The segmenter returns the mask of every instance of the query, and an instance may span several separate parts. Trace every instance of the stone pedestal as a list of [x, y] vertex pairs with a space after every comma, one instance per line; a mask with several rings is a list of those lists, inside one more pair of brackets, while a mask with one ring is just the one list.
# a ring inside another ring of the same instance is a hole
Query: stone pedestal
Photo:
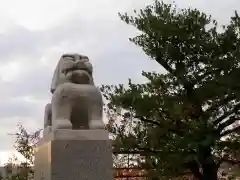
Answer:
[[113, 180], [113, 173], [112, 168], [113, 164], [112, 159], [111, 145], [108, 136], [108, 132], [104, 130], [57, 130], [51, 133], [43, 139], [40, 143], [36, 152], [35, 158], [34, 175], [34, 180]]

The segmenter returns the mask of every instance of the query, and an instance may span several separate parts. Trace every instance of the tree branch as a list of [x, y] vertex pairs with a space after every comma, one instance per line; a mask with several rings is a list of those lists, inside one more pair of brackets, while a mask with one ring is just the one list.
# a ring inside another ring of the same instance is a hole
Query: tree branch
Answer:
[[[164, 70], [165, 69], [172, 74], [177, 77], [175, 71], [166, 63], [168, 62], [166, 62], [160, 58], [158, 57], [160, 56], [156, 57], [155, 59], [157, 62], [158, 63], [162, 66], [163, 66]], [[160, 57], [162, 57], [161, 55]]]
[[238, 103], [232, 110], [225, 113], [220, 117], [214, 121], [214, 125], [217, 125], [218, 124], [226, 118], [231, 115], [240, 108], [240, 103]]
[[[156, 121], [150, 120], [145, 118], [141, 116], [135, 116], [135, 118], [137, 118], [144, 122], [156, 125], [160, 127], [162, 127], [162, 124]], [[185, 132], [180, 129], [178, 128], [173, 128], [167, 127], [166, 129], [171, 132], [180, 136], [183, 136], [184, 133]]]
[[240, 126], [239, 126], [237, 127], [236, 127], [232, 129], [227, 130], [221, 133], [220, 136], [222, 137], [228, 135], [232, 133], [240, 133]]
[[220, 124], [219, 125], [217, 129], [220, 133], [223, 129], [232, 124], [238, 120], [240, 119], [234, 117], [230, 117], [229, 119], [224, 122]]
[[162, 124], [157, 121], [152, 120], [144, 118], [145, 117], [140, 116], [136, 116], [134, 117], [144, 122], [149, 123], [154, 125], [161, 126], [161, 125]]
[[215, 125], [217, 125], [221, 122], [226, 118], [229, 116], [230, 116], [235, 112], [230, 111], [225, 113], [223, 113], [225, 114], [215, 120], [213, 123]]
[[118, 149], [113, 148], [112, 153], [115, 154], [134, 154], [147, 155], [151, 153], [151, 154], [155, 154], [160, 152], [159, 151], [153, 150], [151, 150], [147, 148], [140, 148], [132, 150], [128, 150], [122, 149], [124, 150]]
[[217, 110], [220, 105], [228, 103], [230, 101], [235, 99], [237, 97], [234, 95], [228, 95], [227, 97], [222, 99], [218, 102], [213, 105], [204, 112], [204, 114], [207, 114], [212, 113], [212, 112]]
[[236, 165], [240, 164], [240, 161], [235, 159], [231, 159], [224, 157], [220, 160], [223, 162], [224, 162], [228, 163], [232, 165]]
[[202, 179], [203, 175], [202, 174], [199, 170], [200, 170], [199, 164], [195, 161], [190, 161], [192, 162], [187, 162], [186, 164], [188, 168], [193, 174], [197, 179]]

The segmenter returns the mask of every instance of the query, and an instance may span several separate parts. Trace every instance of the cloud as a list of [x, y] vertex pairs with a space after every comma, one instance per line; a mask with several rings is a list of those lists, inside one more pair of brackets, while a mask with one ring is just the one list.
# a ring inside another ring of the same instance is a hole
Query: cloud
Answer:
[[[49, 91], [52, 75], [57, 62], [62, 54], [68, 52], [76, 52], [88, 55], [94, 66], [94, 76], [96, 85], [125, 83], [129, 77], [133, 78], [135, 82], [140, 82], [143, 80], [140, 74], [142, 70], [150, 71], [152, 70], [161, 71], [162, 69], [155, 61], [151, 61], [142, 51], [141, 49], [128, 41], [128, 38], [137, 34], [136, 29], [126, 24], [120, 20], [117, 14], [119, 12], [132, 12], [133, 9], [138, 9], [154, 1], [150, 0], [90, 0], [86, 1], [72, 0], [67, 1], [65, 0], [22, 0], [21, 2], [16, 0], [9, 0], [1, 3], [0, 12], [0, 24], [2, 28], [0, 31], [0, 52], [1, 56], [0, 63], [0, 96], [1, 100], [0, 105], [0, 119], [1, 123], [0, 132], [0, 137], [2, 141], [0, 147], [0, 151], [11, 149], [14, 138], [7, 135], [7, 133], [16, 131], [16, 126], [20, 121], [25, 126], [32, 130], [42, 127], [44, 114], [44, 105], [50, 101], [51, 95]], [[177, 0], [176, 3], [182, 7], [186, 7], [190, 5], [211, 14], [222, 23], [228, 22], [229, 16], [233, 14], [233, 9], [240, 6], [239, 2], [232, 0], [220, 2], [216, 0], [206, 2], [205, 0], [192, 1], [190, 0]]]
[[[0, 19], [8, 16], [8, 28], [4, 31], [0, 32], [0, 51], [1, 55], [0, 66], [0, 82], [1, 86], [0, 93], [1, 100], [0, 105], [0, 118], [1, 122], [0, 137], [3, 140], [0, 148], [3, 152], [11, 148], [15, 138], [6, 134], [15, 131], [18, 123], [20, 122], [26, 127], [33, 129], [42, 127], [44, 112], [44, 106], [50, 101], [51, 95], [49, 91], [49, 87], [51, 82], [52, 74], [57, 62], [62, 54], [66, 52], [78, 52], [88, 55], [94, 64], [96, 84], [109, 83], [124, 82], [129, 76], [137, 74], [138, 70], [141, 71], [141, 66], [135, 68], [137, 70], [130, 70], [129, 63], [134, 61], [141, 65], [147, 57], [143, 56], [139, 49], [132, 44], [128, 42], [128, 38], [134, 34], [133, 28], [127, 26], [123, 28], [124, 23], [119, 20], [117, 13], [121, 8], [126, 9], [132, 5], [128, 3], [120, 3], [116, 9], [105, 7], [108, 5], [113, 5], [113, 1], [104, 1], [105, 4], [100, 5], [96, 3], [94, 6], [86, 11], [86, 7], [90, 7], [92, 4], [79, 5], [79, 10], [76, 10], [75, 6], [69, 8], [73, 11], [67, 10], [68, 14], [63, 17], [58, 8], [48, 7], [56, 15], [51, 17], [48, 10], [44, 13], [34, 12], [35, 5], [31, 11], [32, 17], [21, 9], [27, 1], [23, 1], [22, 4], [17, 4], [19, 7], [7, 12], [4, 17], [0, 15]], [[94, 10], [100, 8], [103, 13], [101, 16]], [[53, 19], [45, 22], [43, 18], [48, 19]], [[43, 4], [48, 1], [42, 1]], [[39, 24], [33, 21], [39, 21]], [[3, 8], [10, 8], [8, 6]], [[127, 49], [134, 49], [132, 51]], [[77, 1], [71, 1], [76, 3]], [[129, 71], [124, 70], [129, 69]]]

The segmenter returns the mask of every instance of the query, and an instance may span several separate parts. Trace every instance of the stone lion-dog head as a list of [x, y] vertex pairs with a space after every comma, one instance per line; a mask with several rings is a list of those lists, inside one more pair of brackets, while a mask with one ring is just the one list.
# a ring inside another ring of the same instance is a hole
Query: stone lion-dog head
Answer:
[[63, 54], [55, 70], [52, 81], [51, 88], [51, 92], [53, 93], [59, 85], [64, 83], [69, 82], [77, 84], [94, 84], [93, 79], [92, 73], [93, 71], [93, 67], [89, 60], [90, 59], [86, 56], [78, 54]]

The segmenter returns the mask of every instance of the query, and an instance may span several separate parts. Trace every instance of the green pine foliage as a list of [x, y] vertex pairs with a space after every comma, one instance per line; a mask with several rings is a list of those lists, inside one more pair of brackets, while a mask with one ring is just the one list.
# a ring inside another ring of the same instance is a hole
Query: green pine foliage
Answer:
[[149, 177], [161, 179], [181, 175], [189, 171], [199, 180], [216, 180], [220, 164], [224, 162], [235, 165], [240, 163], [236, 158], [240, 148], [240, 127], [237, 123], [240, 116], [240, 83], [239, 79], [240, 75], [240, 40], [239, 36], [240, 24], [240, 19], [236, 11], [227, 26], [221, 26], [211, 17], [196, 9], [178, 9], [175, 4], [169, 4], [157, 0], [152, 4], [139, 11], [134, 11], [136, 15], [119, 14], [120, 18], [128, 24], [133, 26], [140, 30], [141, 34], [129, 40], [141, 48], [150, 58], [155, 61], [167, 71], [163, 73], [149, 72], [141, 72], [148, 82], [142, 84], [133, 84], [130, 79], [127, 85], [102, 85], [101, 90], [106, 100], [106, 111], [109, 121], [108, 127], [115, 140], [115, 151], [125, 153], [132, 153], [144, 155], [147, 159], [141, 162], [141, 166], [148, 169]]

